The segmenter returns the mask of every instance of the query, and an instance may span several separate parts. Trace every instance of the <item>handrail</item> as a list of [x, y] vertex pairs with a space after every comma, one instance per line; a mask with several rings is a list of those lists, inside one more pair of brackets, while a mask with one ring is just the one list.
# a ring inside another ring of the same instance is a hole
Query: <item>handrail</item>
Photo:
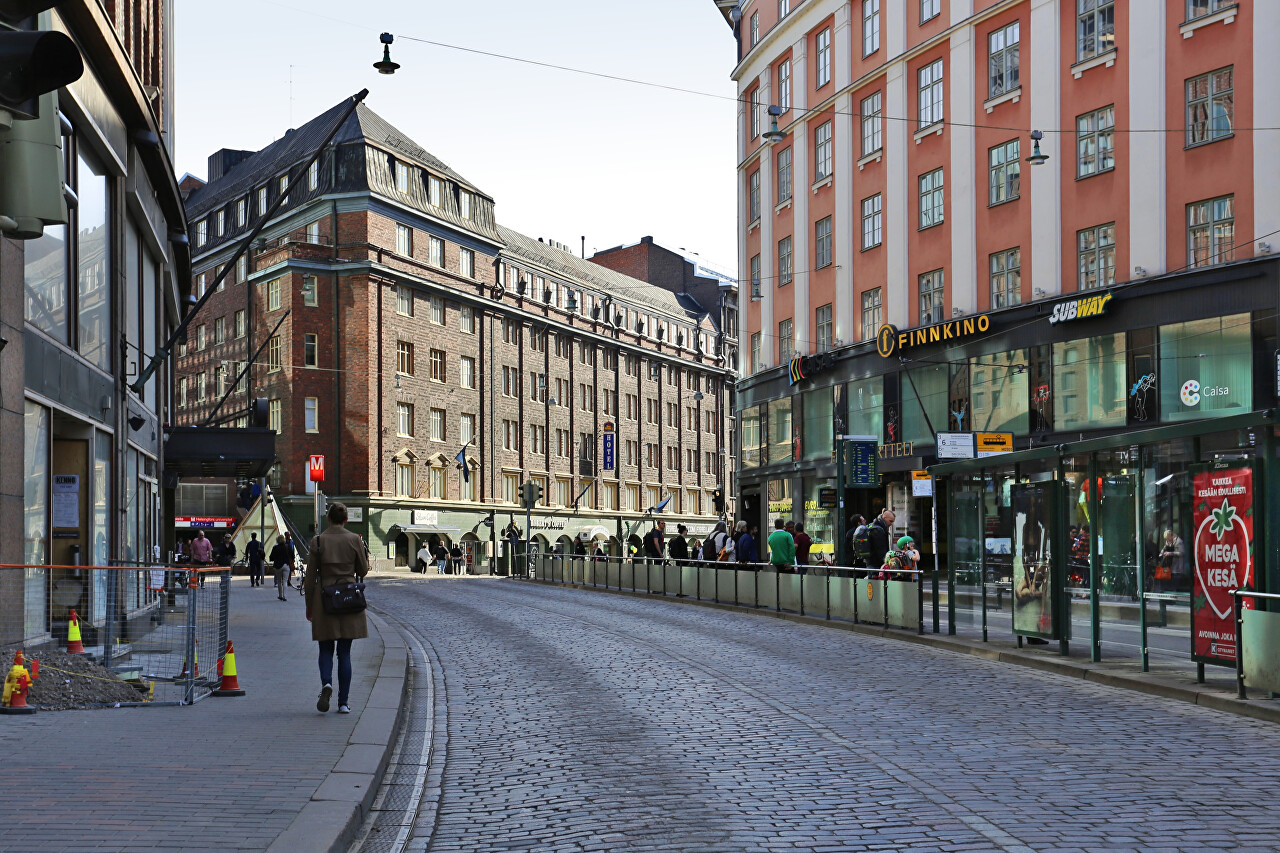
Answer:
[[1253, 598], [1261, 598], [1275, 600], [1280, 600], [1280, 594], [1256, 592], [1237, 588], [1229, 591], [1233, 599], [1233, 610], [1236, 641], [1236, 653], [1235, 657], [1237, 686], [1237, 698], [1244, 700], [1248, 698], [1245, 682], [1243, 647], [1243, 615], [1242, 598], [1246, 596]]

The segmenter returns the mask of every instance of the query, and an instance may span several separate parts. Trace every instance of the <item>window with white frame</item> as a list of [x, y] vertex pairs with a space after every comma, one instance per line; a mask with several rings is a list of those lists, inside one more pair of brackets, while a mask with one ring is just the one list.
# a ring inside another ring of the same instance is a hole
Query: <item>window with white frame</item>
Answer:
[[427, 179], [428, 199], [430, 204], [436, 207], [441, 207], [441, 201], [443, 182], [437, 177], [429, 175]]
[[1115, 223], [1109, 223], [1078, 231], [1078, 290], [1085, 290], [1111, 286], [1115, 280]]
[[[817, 352], [824, 352], [832, 348], [832, 304], [820, 306], [815, 310], [815, 321]], [[707, 423], [710, 427], [710, 417]]]
[[475, 278], [475, 269], [474, 252], [469, 249], [461, 248], [459, 251], [459, 272], [463, 277], [471, 278]]
[[1193, 203], [1187, 206], [1189, 263], [1196, 267], [1226, 262], [1232, 259], [1234, 244], [1234, 196], [1231, 195]]
[[990, 178], [989, 205], [996, 205], [1018, 198], [1020, 194], [1020, 141], [1016, 139], [989, 149], [989, 174]]
[[777, 71], [777, 83], [778, 105], [784, 112], [790, 110], [791, 106], [791, 64], [790, 60], [784, 60], [779, 65]]
[[1086, 60], [1108, 52], [1115, 48], [1114, 0], [1077, 0], [1077, 60]]
[[233, 325], [234, 329], [234, 337], [238, 339], [244, 337], [246, 333], [246, 313], [245, 309], [240, 309], [235, 312]]
[[312, 275], [304, 275], [302, 278], [302, 284], [300, 289], [302, 300], [304, 306], [315, 307], [318, 305], [318, 290], [316, 277]]
[[759, 11], [754, 11], [750, 18], [750, 44], [753, 46], [759, 42], [760, 35], [759, 16]]
[[863, 57], [868, 56], [876, 52], [880, 46], [880, 0], [862, 0], [862, 15]]
[[1192, 21], [1238, 5], [1240, 0], [1187, 0], [1187, 22]]
[[196, 350], [201, 351], [205, 349], [207, 344], [207, 324], [200, 324], [197, 328]]
[[414, 296], [412, 291], [407, 285], [396, 285], [396, 310], [398, 314], [411, 317], [414, 315]]
[[761, 185], [761, 179], [760, 170], [755, 170], [749, 176], [749, 221], [753, 222], [759, 219], [761, 207], [760, 201]]
[[412, 437], [414, 434], [414, 405], [410, 403], [399, 402], [397, 405], [397, 431], [399, 436], [406, 437]]
[[862, 249], [869, 249], [880, 245], [882, 241], [882, 194], [877, 194], [862, 201]]
[[318, 398], [314, 397], [306, 397], [304, 400], [304, 430], [309, 433], [315, 433], [319, 432], [318, 425]]
[[778, 241], [778, 285], [782, 286], [790, 283], [793, 277], [792, 262], [792, 236], [787, 236]]
[[860, 115], [861, 119], [862, 156], [866, 157], [882, 149], [882, 93], [878, 91], [861, 101]]
[[815, 166], [815, 181], [824, 179], [832, 174], [833, 160], [832, 121], [827, 121], [817, 127], [814, 136]]
[[281, 309], [281, 302], [282, 280], [277, 278], [268, 282], [266, 286], [266, 310], [269, 312]]
[[815, 268], [820, 269], [832, 265], [832, 217], [828, 216], [815, 222]]
[[1077, 177], [1086, 177], [1115, 169], [1114, 148], [1114, 105], [1110, 105], [1077, 117]]
[[214, 344], [220, 344], [225, 343], [226, 339], [225, 317], [217, 317], [214, 323]]
[[750, 368], [753, 373], [759, 371], [761, 367], [761, 357], [762, 353], [761, 346], [761, 333], [757, 332], [751, 335], [750, 340]]
[[757, 101], [758, 91], [753, 91], [750, 96], [749, 101], [749, 116], [751, 135], [752, 139], [759, 138], [761, 131], [761, 122], [762, 110], [761, 106]]
[[414, 471], [415, 467], [412, 462], [396, 462], [396, 497], [415, 497], [415, 476]]
[[757, 298], [761, 296], [761, 257], [758, 253], [750, 259], [751, 296]]
[[208, 236], [208, 219], [202, 219], [196, 223], [195, 236], [195, 242], [197, 247], [201, 247], [207, 242]]
[[427, 495], [428, 499], [443, 500], [446, 496], [446, 484], [445, 469], [441, 467], [433, 466], [427, 469]]
[[268, 346], [268, 368], [269, 372], [275, 372], [281, 370], [283, 366], [282, 347], [281, 336], [275, 335], [269, 339]]
[[831, 28], [824, 28], [815, 36], [815, 88], [821, 88], [831, 81]]
[[791, 0], [778, 0], [778, 19], [780, 20], [788, 14], [790, 10]]
[[992, 32], [989, 37], [989, 97], [994, 98], [1020, 88], [1020, 23], [1016, 21]]
[[280, 176], [278, 184], [280, 196], [284, 198], [284, 203], [288, 204], [287, 192], [289, 185], [289, 178], [288, 173], [284, 175]]
[[429, 414], [429, 434], [430, 440], [435, 441], [442, 442], [446, 440], [446, 415], [445, 410], [437, 408], [431, 408]]
[[240, 198], [236, 203], [236, 221], [237, 227], [244, 227], [247, 221], [247, 216], [248, 198]]
[[794, 350], [793, 321], [790, 317], [779, 322], [778, 327], [778, 352], [779, 364], [789, 359]]
[[944, 120], [943, 60], [939, 59], [920, 68], [918, 72], [918, 113], [920, 126], [925, 127]]
[[940, 224], [944, 221], [944, 170], [940, 168], [921, 175], [919, 179], [919, 226], [921, 230]]
[[446, 311], [444, 298], [433, 294], [430, 298], [430, 306], [431, 322], [436, 325], [446, 325]]
[[990, 266], [991, 308], [996, 309], [1020, 304], [1021, 300], [1020, 248], [1014, 248], [990, 254]]
[[397, 223], [396, 228], [396, 252], [405, 256], [412, 256], [412, 228], [407, 225]]
[[277, 398], [269, 400], [268, 409], [268, 428], [278, 433], [282, 431], [283, 417], [283, 409], [282, 400]]
[[920, 7], [920, 22], [923, 24], [939, 15], [941, 11], [941, 0], [921, 0]]
[[520, 430], [519, 425], [516, 421], [508, 420], [503, 420], [503, 445], [505, 450], [512, 451], [519, 451]]
[[307, 180], [308, 190], [314, 191], [318, 186], [319, 161], [315, 161], [309, 165], [307, 175]]
[[503, 498], [506, 503], [513, 504], [519, 503], [521, 482], [519, 474], [507, 473], [503, 473]]
[[919, 300], [920, 326], [941, 322], [943, 318], [944, 302], [944, 271], [940, 269], [925, 273], [919, 276]]
[[405, 341], [397, 341], [397, 373], [404, 375], [410, 376], [414, 375], [414, 343]]
[[862, 340], [874, 340], [882, 323], [882, 304], [881, 288], [876, 288], [871, 290], [863, 292], [861, 299]]
[[225, 229], [225, 212], [222, 210], [218, 210], [215, 216], [215, 227], [214, 234], [219, 237], [223, 236]]
[[[792, 198], [792, 150], [790, 146], [784, 149], [779, 150], [777, 157], [777, 203], [781, 203]], [[756, 191], [758, 192], [759, 171], [753, 173], [757, 183]]]
[[465, 445], [475, 441], [477, 436], [476, 430], [477, 418], [476, 414], [472, 413], [463, 413], [460, 418], [460, 429], [459, 440]]
[[268, 207], [268, 188], [264, 186], [258, 189], [257, 194], [257, 212], [259, 216], [264, 215]]
[[444, 249], [445, 245], [443, 239], [433, 236], [429, 238], [429, 247], [428, 264], [442, 268], [444, 265]]
[[470, 306], [464, 305], [460, 307], [459, 315], [460, 331], [465, 334], [475, 334], [475, 315], [473, 310]]
[[409, 189], [409, 165], [399, 161], [395, 161], [394, 171], [396, 190], [402, 193], [407, 193]]
[[314, 333], [304, 333], [304, 366], [309, 367], [318, 367], [318, 334]]
[[1228, 67], [1186, 80], [1187, 146], [1196, 145], [1232, 136], [1234, 132], [1234, 94], [1233, 67]]
[[474, 389], [476, 386], [476, 366], [474, 358], [469, 356], [460, 356], [460, 385], [464, 388]]
[[459, 192], [459, 197], [460, 213], [463, 218], [469, 220], [473, 218], [473, 203], [474, 201], [472, 193], [464, 190]]

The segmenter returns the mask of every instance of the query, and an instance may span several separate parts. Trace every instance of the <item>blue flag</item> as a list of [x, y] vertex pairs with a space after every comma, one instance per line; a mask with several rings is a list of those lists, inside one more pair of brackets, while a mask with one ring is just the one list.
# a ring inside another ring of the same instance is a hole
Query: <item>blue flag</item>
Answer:
[[465, 482], [469, 482], [469, 465], [468, 465], [465, 453], [466, 447], [470, 444], [464, 446], [455, 457], [455, 461], [459, 464]]
[[672, 498], [670, 495], [653, 508], [653, 512], [660, 512], [671, 502]]

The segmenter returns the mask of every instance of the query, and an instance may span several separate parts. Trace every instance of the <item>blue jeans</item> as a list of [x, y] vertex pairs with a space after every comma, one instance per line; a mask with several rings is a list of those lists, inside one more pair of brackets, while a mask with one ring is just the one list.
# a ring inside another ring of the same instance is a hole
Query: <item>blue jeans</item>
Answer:
[[336, 644], [338, 659], [338, 705], [344, 705], [348, 704], [350, 686], [352, 675], [351, 656], [350, 658], [352, 639], [341, 639], [337, 640], [318, 640], [319, 650], [319, 670], [322, 684], [332, 684], [332, 666], [334, 650]]

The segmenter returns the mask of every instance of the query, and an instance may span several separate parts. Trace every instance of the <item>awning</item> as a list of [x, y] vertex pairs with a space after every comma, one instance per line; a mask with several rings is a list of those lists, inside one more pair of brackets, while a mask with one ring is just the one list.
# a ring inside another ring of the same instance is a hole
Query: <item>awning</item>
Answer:
[[275, 442], [276, 434], [274, 430], [257, 428], [195, 427], [172, 427], [165, 432], [164, 461], [167, 476], [188, 477], [229, 477], [255, 479], [266, 475], [276, 461]]
[[608, 538], [614, 535], [609, 529], [602, 526], [596, 525], [581, 529], [577, 534], [578, 538], [584, 537], [589, 540], [593, 540], [597, 538]]
[[435, 525], [399, 524], [393, 524], [390, 529], [408, 533], [430, 533], [450, 535], [460, 533], [460, 528], [443, 527]]

